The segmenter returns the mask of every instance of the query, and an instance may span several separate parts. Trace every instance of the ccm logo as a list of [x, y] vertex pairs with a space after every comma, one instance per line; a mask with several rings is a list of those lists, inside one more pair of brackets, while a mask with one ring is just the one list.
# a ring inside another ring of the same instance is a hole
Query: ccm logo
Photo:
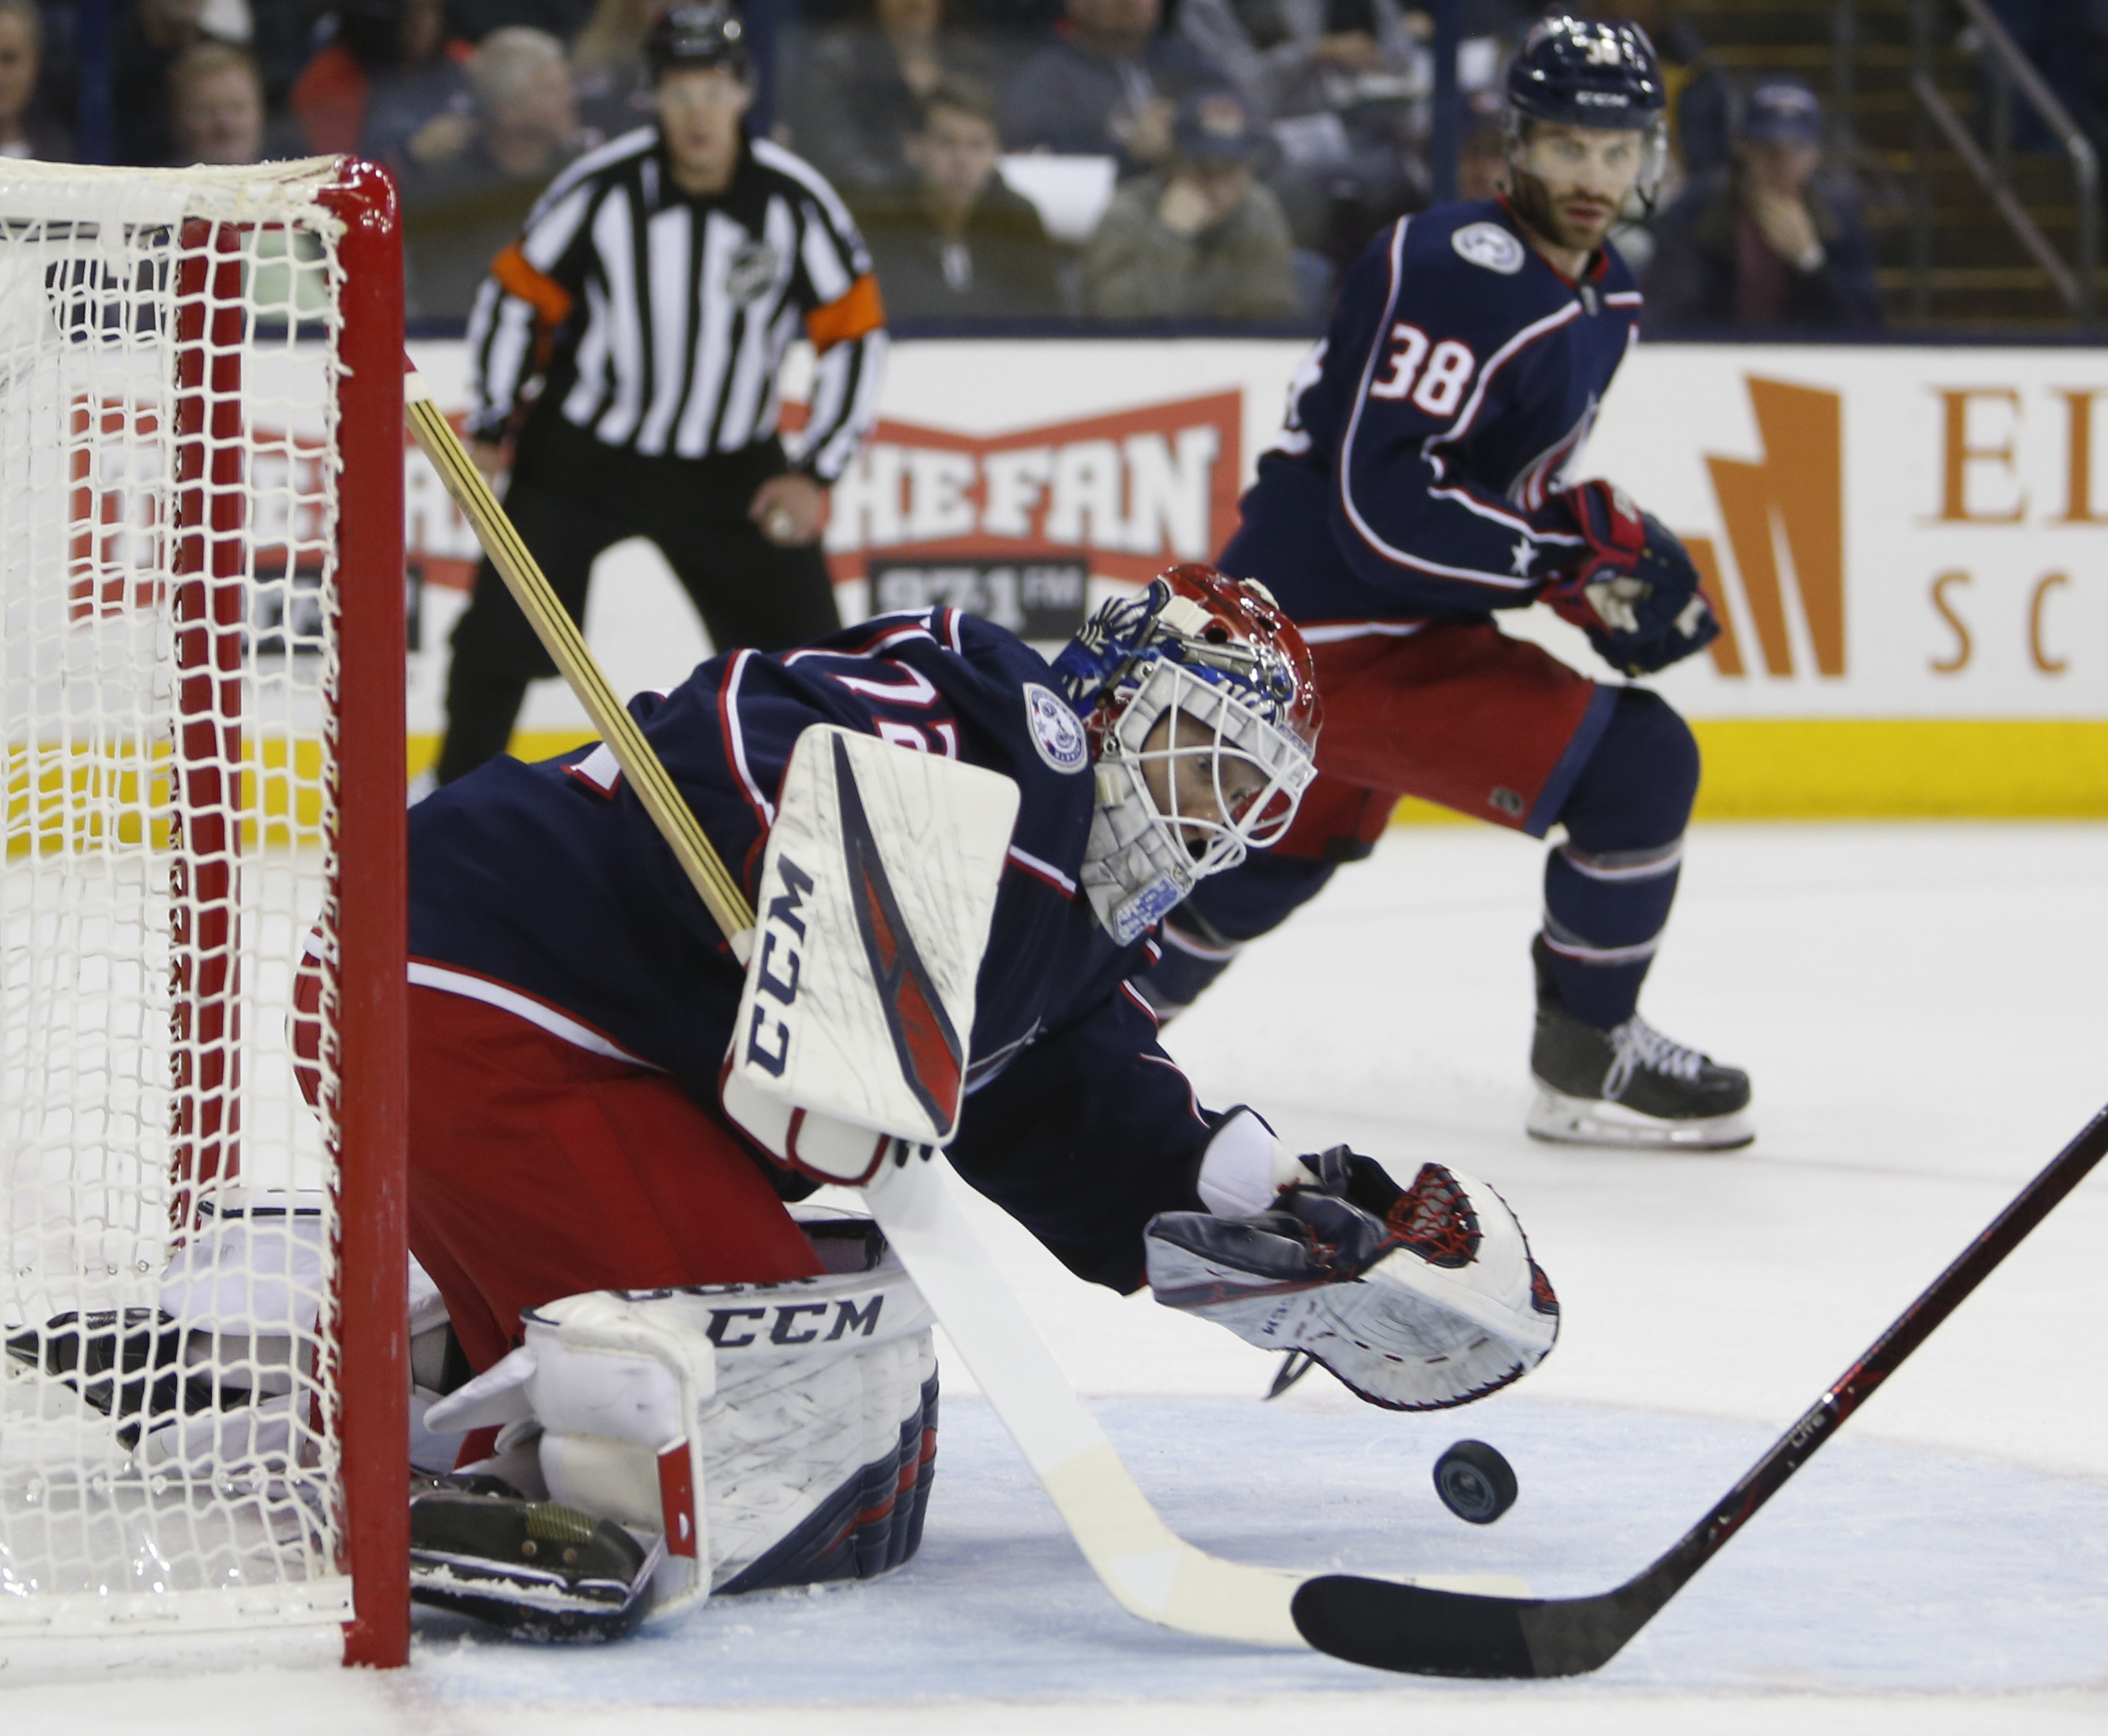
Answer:
[[[713, 1309], [706, 1337], [718, 1348], [733, 1348], [764, 1342], [777, 1346], [793, 1346], [819, 1342], [835, 1342], [848, 1336], [874, 1336], [885, 1296], [881, 1293], [872, 1296], [861, 1309], [850, 1299], [837, 1299], [831, 1302], [777, 1304], [772, 1307]], [[835, 1314], [831, 1328], [822, 1333], [830, 1311]], [[761, 1325], [772, 1320], [764, 1336]]]
[[800, 958], [797, 946], [806, 938], [806, 924], [801, 912], [804, 897], [814, 889], [813, 879], [786, 856], [778, 858], [778, 875], [784, 889], [768, 904], [756, 965], [756, 993], [748, 1037], [745, 1059], [776, 1078], [782, 1076], [790, 1040], [787, 1025], [764, 1004], [763, 996], [786, 1010], [794, 1004], [798, 991]]

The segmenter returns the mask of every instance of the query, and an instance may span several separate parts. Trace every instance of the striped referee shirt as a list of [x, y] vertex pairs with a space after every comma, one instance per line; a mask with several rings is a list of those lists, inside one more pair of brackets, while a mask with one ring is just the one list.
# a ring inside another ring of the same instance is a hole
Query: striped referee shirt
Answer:
[[646, 126], [616, 139], [572, 164], [538, 200], [519, 239], [497, 256], [474, 304], [469, 326], [472, 432], [486, 440], [501, 438], [534, 378], [543, 380], [539, 403], [610, 447], [644, 455], [696, 458], [745, 449], [777, 432], [780, 362], [801, 326], [819, 355], [809, 417], [791, 453], [794, 464], [826, 484], [840, 476], [875, 422], [886, 338], [879, 293], [865, 246], [840, 197], [810, 165], [769, 142], [748, 138], [730, 187], [717, 196], [690, 196], [675, 185], [656, 128]]

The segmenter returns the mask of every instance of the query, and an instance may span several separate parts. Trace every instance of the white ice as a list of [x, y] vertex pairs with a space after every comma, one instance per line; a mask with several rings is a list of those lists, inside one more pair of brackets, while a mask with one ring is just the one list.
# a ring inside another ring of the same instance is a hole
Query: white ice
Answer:
[[[1521, 1134], [1539, 850], [1484, 829], [1403, 830], [1239, 965], [1168, 1037], [1209, 1104], [1250, 1100], [1300, 1145], [1347, 1140], [1402, 1169], [1434, 1156], [1494, 1183], [1518, 1212], [1566, 1310], [1559, 1350], [1520, 1387], [1464, 1411], [1409, 1418], [1366, 1410], [1314, 1374], [1277, 1405], [1258, 1404], [1273, 1361], [1210, 1327], [1075, 1284], [993, 1212], [982, 1214], [1062, 1360], [1173, 1525], [1218, 1554], [1312, 1568], [1512, 1572], [1551, 1594], [1606, 1588], [1679, 1536], [2108, 1097], [2108, 827], [1983, 825], [1703, 827], [1694, 834], [1677, 914], [1645, 1004], [1656, 1025], [1752, 1071], [1760, 1140], [1747, 1152], [1707, 1157], [1623, 1156], [1534, 1145]], [[962, 1369], [947, 1365], [939, 1475], [921, 1555], [882, 1584], [709, 1604], [605, 1650], [529, 1649], [423, 1614], [411, 1670], [0, 1689], [7, 1731], [110, 1729], [637, 1736], [637, 1732], [1272, 1733], [1340, 1725], [1456, 1732], [2028, 1732], [2108, 1729], [2108, 1176], [2081, 1189], [1628, 1649], [1593, 1678], [1554, 1684], [1442, 1684], [1381, 1675], [1311, 1654], [1256, 1652], [1170, 1636], [1125, 1617], [1097, 1587]], [[1427, 1472], [1442, 1447], [1466, 1435], [1492, 1441], [1515, 1464], [1523, 1494], [1497, 1526], [1466, 1527], [1435, 1502]]]

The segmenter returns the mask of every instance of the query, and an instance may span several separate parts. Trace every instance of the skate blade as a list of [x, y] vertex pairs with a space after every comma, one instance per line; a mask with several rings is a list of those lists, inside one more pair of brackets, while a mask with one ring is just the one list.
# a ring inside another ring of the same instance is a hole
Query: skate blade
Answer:
[[1529, 1136], [1545, 1141], [1628, 1149], [1711, 1151], [1736, 1149], [1750, 1144], [1756, 1136], [1746, 1109], [1711, 1118], [1672, 1120], [1644, 1115], [1611, 1101], [1574, 1098], [1541, 1085], [1525, 1122]]
[[653, 1579], [663, 1553], [663, 1540], [655, 1540], [634, 1577], [628, 1581], [545, 1572], [480, 1558], [450, 1556], [440, 1551], [412, 1549], [411, 1583], [413, 1602], [475, 1617], [525, 1639], [549, 1642], [604, 1642], [624, 1637], [638, 1627], [653, 1604]]

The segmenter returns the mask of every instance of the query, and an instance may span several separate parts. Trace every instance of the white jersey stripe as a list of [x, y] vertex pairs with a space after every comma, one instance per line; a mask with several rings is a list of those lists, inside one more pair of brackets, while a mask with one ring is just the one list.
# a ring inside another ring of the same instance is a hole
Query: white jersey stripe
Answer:
[[625, 1050], [600, 1032], [526, 993], [499, 983], [449, 967], [412, 960], [408, 967], [409, 983], [480, 1001], [513, 1014], [574, 1046], [599, 1055], [660, 1073], [664, 1070]]
[[1008, 857], [1026, 870], [1048, 882], [1073, 899], [1077, 889], [1076, 881], [1057, 867], [1013, 844], [1008, 848]]
[[776, 816], [772, 803], [761, 790], [748, 764], [739, 712], [739, 689], [745, 670], [755, 654], [744, 649], [736, 654], [721, 694], [720, 706], [728, 751], [750, 803], [761, 816], [764, 825], [772, 825]]

